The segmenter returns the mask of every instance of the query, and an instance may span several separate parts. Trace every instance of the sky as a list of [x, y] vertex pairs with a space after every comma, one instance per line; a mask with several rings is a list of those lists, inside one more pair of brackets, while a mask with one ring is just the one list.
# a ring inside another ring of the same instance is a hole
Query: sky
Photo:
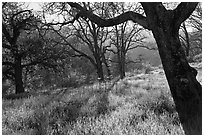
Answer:
[[28, 5], [29, 8], [34, 10], [38, 11], [42, 10], [40, 6], [42, 3], [40, 2], [27, 2], [24, 4]]
[[[34, 12], [38, 11], [42, 11], [41, 4], [42, 6], [43, 2], [25, 2], [26, 6], [27, 4], [29, 9], [33, 9]], [[56, 20], [60, 19], [59, 20], [63, 21], [63, 17], [51, 15], [52, 16], [46, 15], [46, 19], [49, 21]], [[178, 2], [173, 2], [169, 4], [170, 3], [168, 2], [165, 3], [169, 3], [165, 5], [166, 8], [169, 9], [173, 9], [180, 3]], [[187, 30], [190, 32], [192, 32], [192, 29], [188, 27]]]

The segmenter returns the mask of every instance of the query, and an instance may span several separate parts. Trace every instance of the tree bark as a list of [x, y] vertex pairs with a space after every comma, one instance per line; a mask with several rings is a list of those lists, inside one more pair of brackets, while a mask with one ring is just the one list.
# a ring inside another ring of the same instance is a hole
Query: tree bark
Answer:
[[125, 63], [126, 61], [125, 60], [126, 56], [124, 55], [126, 55], [123, 49], [123, 46], [120, 54], [120, 60], [119, 64], [120, 68], [120, 77], [121, 79], [125, 78]]
[[[178, 34], [172, 35], [167, 34], [162, 30], [157, 31], [153, 32], [159, 48], [159, 51], [163, 66], [164, 66], [164, 70], [169, 84], [170, 89], [176, 105], [176, 109], [178, 113], [185, 132], [187, 134], [201, 134], [202, 132], [202, 88], [198, 81], [196, 79], [197, 72], [194, 68], [190, 67], [185, 57], [184, 55], [183, 57], [184, 52], [182, 50], [181, 45], [179, 41]], [[166, 48], [161, 46], [166, 45]], [[169, 49], [173, 49], [174, 50], [169, 50]]]
[[99, 81], [104, 81], [103, 67], [102, 63], [103, 63], [101, 59], [100, 55], [96, 54], [94, 55], [95, 57], [94, 56], [95, 60], [96, 64], [95, 63], [96, 67], [97, 73]]
[[[174, 16], [173, 12], [165, 10], [166, 11], [162, 13], [161, 10], [159, 16], [157, 12], [155, 7], [151, 9], [149, 6], [149, 11], [148, 18], [150, 23], [151, 20], [151, 26], [154, 37], [156, 40], [159, 52], [164, 69], [166, 76], [176, 107], [176, 109], [179, 115], [180, 121], [182, 123], [185, 134], [202, 134], [202, 88], [200, 84], [196, 79], [197, 71], [188, 64], [185, 54], [184, 50], [181, 45], [179, 38], [179, 25], [175, 23]], [[163, 14], [162, 19], [160, 14]]]
[[125, 37], [124, 34], [125, 30], [122, 26], [121, 33], [121, 51], [120, 49], [121, 53], [120, 52], [121, 59], [120, 63], [121, 69], [121, 73], [120, 71], [121, 79], [125, 78], [125, 73], [126, 59], [126, 48], [125, 50], [126, 46], [126, 43], [124, 41]]
[[104, 81], [104, 77], [102, 64], [98, 64], [97, 69], [97, 76], [98, 74], [99, 81]]
[[15, 82], [16, 94], [23, 93], [25, 92], [24, 85], [23, 87], [22, 74], [22, 69], [21, 62], [21, 58], [17, 57], [15, 59], [15, 69], [14, 67], [15, 75]]
[[102, 60], [105, 65], [108, 77], [108, 80], [112, 79], [111, 78], [111, 74], [110, 67], [106, 59], [104, 54], [102, 54]]

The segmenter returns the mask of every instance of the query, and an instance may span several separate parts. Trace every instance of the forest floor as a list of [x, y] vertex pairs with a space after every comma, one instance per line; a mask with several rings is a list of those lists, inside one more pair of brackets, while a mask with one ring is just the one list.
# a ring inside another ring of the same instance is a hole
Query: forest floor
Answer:
[[[27, 134], [28, 135], [32, 134], [39, 135], [43, 134], [72, 135], [143, 135], [172, 134], [177, 135], [184, 134], [175, 107], [165, 76], [162, 68], [155, 68], [147, 74], [139, 74], [127, 73], [126, 79], [120, 80], [114, 80], [104, 83], [96, 83], [92, 85], [82, 86], [78, 88], [63, 89], [53, 90], [45, 93], [39, 92], [29, 96], [18, 99], [2, 99], [2, 134], [17, 135]], [[202, 78], [201, 63], [190, 64], [199, 71], [197, 79], [201, 84]]]

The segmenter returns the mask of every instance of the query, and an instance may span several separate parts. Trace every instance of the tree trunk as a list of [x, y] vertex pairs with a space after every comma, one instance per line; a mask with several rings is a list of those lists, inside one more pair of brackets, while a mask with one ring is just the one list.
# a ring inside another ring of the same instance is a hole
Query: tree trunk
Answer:
[[125, 78], [125, 56], [124, 52], [121, 52], [121, 59], [119, 63], [120, 63], [120, 77], [121, 79]]
[[21, 62], [21, 58], [16, 57], [15, 60], [15, 69], [14, 67], [15, 73], [15, 82], [16, 94], [23, 93], [25, 92], [23, 85], [22, 76], [22, 71]]
[[118, 65], [119, 69], [120, 79], [123, 79], [125, 76], [125, 57], [124, 59], [125, 56], [122, 49], [122, 45], [119, 50], [118, 48], [117, 56], [118, 60], [117, 58], [118, 62]]
[[96, 55], [95, 60], [96, 58], [96, 65], [97, 73], [99, 81], [104, 81], [104, 77], [103, 70], [102, 62], [100, 58], [101, 57], [97, 57], [100, 55]]
[[153, 34], [156, 40], [162, 62], [166, 76], [176, 107], [176, 109], [179, 115], [180, 121], [186, 134], [202, 134], [202, 88], [200, 84], [196, 79], [197, 72], [194, 68], [190, 67], [188, 63], [183, 49], [180, 42], [179, 37], [179, 26], [174, 26], [174, 21], [170, 18], [173, 16], [168, 16], [161, 22], [154, 22], [152, 18], [152, 25], [153, 23], [152, 30]]
[[102, 58], [103, 62], [105, 65], [108, 77], [108, 80], [112, 79], [111, 78], [111, 74], [110, 67], [105, 57], [105, 54], [102, 54]]
[[111, 78], [111, 72], [110, 67], [107, 62], [105, 62], [106, 70], [107, 70], [108, 80], [112, 79]]
[[103, 70], [100, 68], [97, 69], [97, 73], [99, 80], [100, 81], [104, 81], [104, 79]]

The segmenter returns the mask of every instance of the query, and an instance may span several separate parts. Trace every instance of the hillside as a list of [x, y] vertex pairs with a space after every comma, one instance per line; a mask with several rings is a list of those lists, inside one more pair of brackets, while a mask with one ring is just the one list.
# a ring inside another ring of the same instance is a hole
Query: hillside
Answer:
[[159, 66], [161, 64], [161, 60], [159, 55], [158, 50], [150, 50], [142, 48], [137, 48], [133, 50], [132, 50], [129, 55], [132, 59], [133, 60], [137, 60], [139, 55], [142, 55], [144, 58], [144, 62], [148, 62], [152, 65], [155, 66]]
[[[20, 99], [2, 99], [2, 134], [29, 134], [70, 135], [131, 135], [172, 134], [184, 134], [180, 124], [178, 116], [175, 110], [175, 106], [171, 96], [167, 82], [162, 68], [153, 68], [152, 71], [147, 74], [140, 74], [136, 75], [129, 72], [124, 80], [119, 80], [115, 79], [106, 83], [96, 83], [92, 85], [82, 86], [78, 88], [62, 89], [55, 90], [44, 93], [39, 91], [36, 93]], [[200, 83], [202, 80], [202, 76], [201, 63], [199, 64], [190, 64], [200, 71], [197, 78]]]

